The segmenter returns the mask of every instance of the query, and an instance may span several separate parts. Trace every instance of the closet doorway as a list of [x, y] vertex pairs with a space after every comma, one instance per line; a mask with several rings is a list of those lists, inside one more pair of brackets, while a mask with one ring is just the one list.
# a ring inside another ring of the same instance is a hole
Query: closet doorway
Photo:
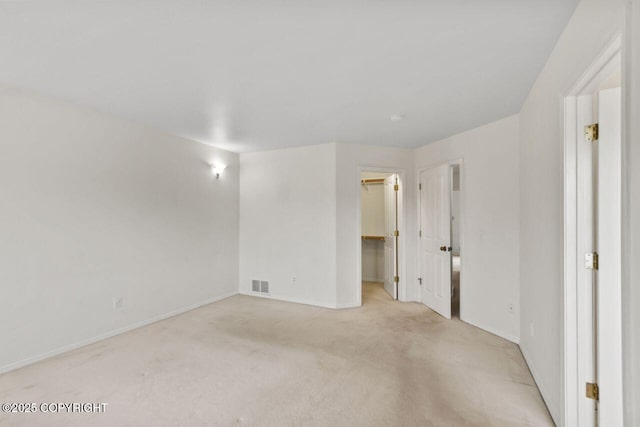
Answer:
[[360, 188], [361, 258], [361, 268], [363, 303], [366, 303], [367, 297], [375, 294], [382, 288], [391, 299], [397, 300], [399, 296], [399, 250], [401, 201], [400, 184], [400, 178], [397, 173], [387, 172], [362, 171], [360, 175]]

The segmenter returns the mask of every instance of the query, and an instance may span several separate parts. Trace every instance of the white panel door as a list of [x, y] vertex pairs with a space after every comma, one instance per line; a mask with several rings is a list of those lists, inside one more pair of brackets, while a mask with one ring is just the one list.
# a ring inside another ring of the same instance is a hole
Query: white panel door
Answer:
[[600, 426], [614, 427], [623, 425], [623, 412], [621, 322], [621, 180], [622, 173], [621, 160], [621, 89], [617, 88], [600, 92], [599, 101], [598, 186], [598, 248], [599, 258], [597, 307], [597, 374], [600, 398], [598, 412]]
[[451, 240], [450, 221], [451, 216], [450, 195], [450, 166], [446, 164], [420, 173], [420, 225], [421, 229], [420, 246], [420, 254], [421, 302], [447, 319], [451, 318]]
[[396, 184], [396, 175], [392, 175], [385, 179], [384, 186], [385, 218], [385, 234], [384, 251], [385, 275], [384, 288], [395, 300], [397, 297], [397, 286], [395, 280], [397, 275], [396, 254], [397, 247], [396, 242], [397, 236], [394, 234], [397, 229], [397, 201], [396, 192], [394, 188]]

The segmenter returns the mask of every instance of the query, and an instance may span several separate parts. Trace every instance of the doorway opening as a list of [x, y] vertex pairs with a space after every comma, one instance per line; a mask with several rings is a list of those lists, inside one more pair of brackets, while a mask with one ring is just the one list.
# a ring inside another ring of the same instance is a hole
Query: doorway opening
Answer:
[[461, 196], [460, 176], [461, 164], [454, 164], [450, 166], [451, 174], [451, 227], [450, 225], [451, 233], [451, 288], [452, 296], [451, 313], [453, 317], [460, 318], [460, 292], [461, 270], [461, 241], [460, 237], [461, 223]]
[[460, 318], [463, 289], [462, 285], [463, 269], [462, 255], [463, 251], [463, 175], [463, 160], [456, 160], [431, 168], [418, 171], [419, 193], [418, 199], [419, 213], [418, 217], [419, 221], [419, 281], [421, 302], [447, 319], [453, 316]]
[[393, 300], [399, 299], [399, 243], [401, 224], [400, 218], [401, 206], [400, 177], [398, 173], [361, 170], [360, 175], [360, 212], [362, 300], [366, 304], [366, 299], [375, 295], [382, 295], [377, 290], [384, 289], [387, 297]]
[[621, 325], [621, 208], [622, 158], [621, 40], [619, 36], [593, 64], [565, 98], [565, 236], [565, 274], [564, 337], [565, 425], [605, 426], [621, 425], [623, 415]]

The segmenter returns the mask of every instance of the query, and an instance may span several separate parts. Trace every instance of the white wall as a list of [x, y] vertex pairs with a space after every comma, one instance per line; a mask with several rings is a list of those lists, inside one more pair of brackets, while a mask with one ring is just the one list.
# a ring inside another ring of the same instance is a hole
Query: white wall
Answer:
[[406, 265], [400, 267], [400, 299], [408, 301], [416, 300], [418, 296], [416, 291], [417, 277], [415, 273], [416, 239], [411, 237], [417, 235], [415, 209], [415, 178], [413, 170], [413, 150], [350, 144], [336, 144], [336, 254], [337, 260], [336, 297], [337, 307], [358, 307], [361, 294], [360, 281], [360, 261], [359, 256], [361, 247], [359, 222], [360, 170], [372, 170], [376, 168], [389, 168], [404, 172], [401, 191], [404, 196], [404, 208], [399, 245], [405, 255]]
[[[461, 319], [515, 342], [519, 340], [519, 322], [518, 217], [519, 213], [518, 198], [518, 150], [519, 124], [518, 115], [507, 118], [420, 148], [415, 153], [416, 170], [432, 167], [458, 159], [463, 159], [461, 182], [462, 200], [462, 255], [463, 270], [461, 276]], [[513, 313], [509, 309], [509, 305], [513, 305]]]
[[623, 233], [623, 369], [625, 417], [625, 426], [640, 426], [640, 285], [640, 213], [640, 119], [640, 47], [640, 0], [633, 0], [628, 11], [625, 68], [624, 72], [625, 98], [626, 119], [625, 142], [623, 149]]
[[582, 0], [571, 19], [531, 91], [521, 111], [520, 196], [520, 229], [521, 249], [520, 253], [521, 311], [521, 347], [554, 419], [561, 426], [563, 422], [563, 264], [563, 97], [622, 28], [624, 0]]
[[240, 293], [255, 294], [251, 290], [251, 279], [266, 280], [270, 282], [270, 296], [274, 298], [329, 307], [336, 307], [335, 198], [336, 194], [335, 173], [335, 144], [322, 145], [263, 152], [240, 154]]
[[[359, 306], [361, 291], [361, 264], [359, 256], [361, 251], [360, 208], [360, 168], [373, 167], [396, 168], [407, 172], [407, 207], [406, 214], [407, 230], [415, 235], [413, 162], [412, 150], [345, 144], [326, 144], [315, 146], [241, 154], [240, 194], [240, 292], [251, 294], [251, 279], [270, 280], [270, 297], [284, 300], [338, 308]], [[412, 239], [406, 238], [407, 255], [413, 254]], [[414, 290], [410, 286], [407, 299], [415, 299]], [[413, 265], [408, 255], [407, 271], [412, 271]], [[406, 277], [418, 277], [413, 272]]]
[[[0, 371], [4, 371], [126, 328], [237, 292], [238, 260], [238, 176], [237, 155], [162, 133], [134, 123], [14, 89], [0, 88], [0, 264], [0, 335], [4, 338], [0, 355]], [[223, 176], [216, 181], [206, 164], [215, 159], [229, 165]], [[114, 311], [112, 299], [117, 296], [123, 296], [124, 309]]]
[[374, 240], [362, 240], [362, 281], [375, 282], [383, 282], [384, 280], [385, 269], [384, 250], [384, 241]]

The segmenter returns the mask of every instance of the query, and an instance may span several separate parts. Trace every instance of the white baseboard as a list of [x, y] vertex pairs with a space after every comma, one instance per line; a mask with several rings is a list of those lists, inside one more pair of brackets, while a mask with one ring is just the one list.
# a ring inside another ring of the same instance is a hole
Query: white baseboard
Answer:
[[44, 360], [75, 349], [124, 333], [165, 319], [176, 316], [212, 303], [217, 302], [237, 294], [237, 291], [232, 291], [213, 298], [208, 299], [164, 314], [113, 330], [103, 334], [93, 337], [68, 345], [25, 359], [0, 367], [0, 374], [6, 373], [13, 370]]
[[362, 304], [358, 305], [356, 303], [350, 304], [352, 303], [346, 303], [342, 304], [337, 304], [335, 308], [338, 309], [344, 309], [357, 308], [362, 306]]
[[530, 371], [538, 389], [545, 404], [550, 414], [557, 426], [563, 425], [554, 417], [547, 400], [547, 396], [549, 396], [546, 385], [541, 379], [534, 364], [533, 364], [525, 346], [519, 345], [520, 350], [527, 365]]
[[259, 293], [251, 291], [241, 290], [239, 293], [243, 295], [262, 298], [269, 299], [286, 302], [301, 304], [312, 306], [326, 308], [335, 309], [338, 308], [334, 305], [319, 303], [315, 301], [305, 299], [291, 298], [287, 297], [275, 296], [268, 294]]
[[461, 317], [462, 321], [490, 333], [505, 339], [516, 344], [519, 344], [519, 336], [508, 334], [490, 327], [487, 327], [474, 321], [469, 320]]

